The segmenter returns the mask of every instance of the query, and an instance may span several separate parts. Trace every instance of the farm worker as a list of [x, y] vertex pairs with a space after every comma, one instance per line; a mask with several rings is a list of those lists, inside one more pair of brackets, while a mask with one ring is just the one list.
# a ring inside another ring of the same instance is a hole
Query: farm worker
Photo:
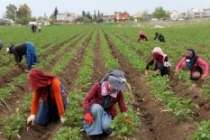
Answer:
[[164, 36], [160, 33], [156, 32], [155, 35], [154, 41], [155, 40], [157, 39], [161, 42], [165, 42]]
[[25, 72], [29, 72], [30, 69], [31, 71], [32, 65], [33, 65], [37, 63], [38, 63], [38, 59], [35, 48], [34, 44], [33, 44], [30, 42], [26, 42], [19, 44], [15, 46], [14, 45], [10, 45], [7, 49], [7, 52], [10, 54], [14, 54], [15, 60], [16, 61], [15, 68], [17, 69], [20, 62], [21, 62], [23, 55], [25, 55], [26, 60], [28, 67], [28, 69], [25, 69]]
[[[110, 134], [113, 130], [114, 129], [109, 126], [109, 124], [113, 118], [117, 115], [117, 111], [114, 104], [118, 103], [121, 113], [127, 111], [127, 107], [125, 103], [123, 94], [122, 89], [123, 91], [126, 87], [126, 80], [122, 71], [118, 70], [112, 70], [105, 75], [100, 82], [93, 84], [95, 85], [91, 88], [83, 101], [84, 118], [83, 127], [87, 135], [91, 136], [94, 135], [99, 135], [103, 133], [108, 134]], [[129, 119], [124, 120], [128, 123], [131, 122]]]
[[32, 32], [36, 32], [37, 27], [35, 26], [37, 25], [32, 24], [31, 28]]
[[142, 31], [140, 31], [139, 34], [138, 43], [140, 40], [144, 40], [148, 41], [148, 39], [146, 33]]
[[155, 74], [161, 74], [161, 76], [165, 76], [169, 75], [170, 71], [170, 68], [171, 64], [169, 62], [168, 56], [165, 54], [164, 53], [160, 47], [155, 47], [152, 52], [152, 58], [147, 64], [145, 70], [145, 74], [148, 75], [149, 66], [154, 64], [155, 69], [154, 67]]
[[[27, 125], [30, 125], [34, 123], [34, 122], [39, 125], [44, 126], [45, 126], [50, 123], [59, 120], [63, 123], [65, 122], [64, 115], [67, 103], [67, 94], [65, 93], [65, 89], [63, 85], [60, 82], [58, 78], [54, 75], [47, 74], [39, 70], [34, 68], [29, 73], [29, 81], [30, 87], [33, 92], [33, 96], [31, 108], [31, 114], [27, 119]], [[39, 101], [40, 97], [43, 101], [39, 105]], [[39, 106], [39, 109], [38, 113], [37, 114], [38, 107]]]
[[[198, 57], [193, 49], [189, 48], [189, 50], [188, 48], [185, 54], [185, 58], [184, 56], [177, 64], [175, 68], [175, 75], [177, 75], [177, 74], [180, 69], [185, 70], [191, 71], [190, 72], [190, 79], [195, 80], [197, 80], [201, 77], [203, 79], [208, 75], [209, 67], [208, 63], [206, 62], [202, 59]], [[202, 66], [203, 68], [204, 66], [204, 74], [203, 71]]]
[[3, 47], [3, 43], [0, 39], [0, 52]]
[[41, 25], [38, 25], [38, 31], [41, 32]]

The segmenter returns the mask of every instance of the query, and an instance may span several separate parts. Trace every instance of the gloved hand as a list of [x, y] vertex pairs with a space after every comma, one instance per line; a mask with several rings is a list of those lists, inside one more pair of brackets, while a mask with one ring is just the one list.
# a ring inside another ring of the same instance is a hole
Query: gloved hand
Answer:
[[33, 125], [35, 119], [35, 115], [30, 115], [27, 119], [27, 125]]
[[125, 121], [127, 123], [131, 125], [133, 125], [133, 123], [130, 119], [126, 118]]
[[60, 120], [62, 124], [67, 120], [63, 117], [60, 117]]
[[93, 123], [93, 119], [91, 114], [88, 112], [89, 113], [85, 113], [84, 118], [85, 120], [89, 125]]
[[25, 69], [23, 70], [27, 73], [31, 72], [29, 71], [31, 70]]
[[148, 75], [148, 70], [145, 70], [145, 75]]

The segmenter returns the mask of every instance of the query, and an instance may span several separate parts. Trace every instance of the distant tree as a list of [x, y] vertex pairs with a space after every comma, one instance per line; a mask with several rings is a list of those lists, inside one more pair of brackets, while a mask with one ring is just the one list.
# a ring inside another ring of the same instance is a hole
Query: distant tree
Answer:
[[143, 10], [142, 17], [143, 20], [148, 20], [147, 17], [148, 19], [148, 15], [149, 15], [147, 10], [145, 10], [144, 12]]
[[96, 19], [97, 19], [96, 11], [94, 11], [94, 13], [93, 18]]
[[75, 22], [83, 22], [83, 17], [79, 17], [75, 19]]
[[48, 18], [45, 12], [44, 15], [43, 20], [47, 20]]
[[129, 19], [132, 21], [134, 21], [134, 17], [133, 16], [129, 16]]
[[91, 14], [88, 12], [87, 13], [86, 17], [91, 20], [92, 18]]
[[85, 11], [82, 11], [82, 15], [83, 17], [87, 15], [86, 14]]
[[28, 21], [36, 21], [36, 18], [34, 17], [24, 17], [20, 18], [16, 18], [15, 22], [19, 24], [26, 25], [30, 22]]
[[168, 17], [168, 15], [165, 10], [161, 7], [157, 7], [153, 13], [152, 14], [153, 19], [154, 18], [159, 18], [157, 19]]
[[15, 5], [11, 4], [10, 3], [7, 7], [6, 5], [6, 16], [7, 18], [15, 20], [17, 11], [17, 7]]
[[102, 18], [98, 18], [97, 21], [97, 23], [102, 23], [103, 21], [103, 19]]
[[17, 12], [17, 17], [20, 18], [24, 18], [27, 17], [25, 18], [31, 17], [31, 11], [27, 4], [23, 4], [25, 5], [20, 5]]
[[40, 16], [37, 18], [37, 21], [42, 22], [44, 19], [44, 17]]
[[54, 17], [57, 17], [58, 11], [57, 6], [54, 11]]
[[87, 17], [83, 17], [83, 22], [86, 23], [90, 23], [92, 21]]
[[98, 18], [101, 16], [99, 10], [98, 12]]

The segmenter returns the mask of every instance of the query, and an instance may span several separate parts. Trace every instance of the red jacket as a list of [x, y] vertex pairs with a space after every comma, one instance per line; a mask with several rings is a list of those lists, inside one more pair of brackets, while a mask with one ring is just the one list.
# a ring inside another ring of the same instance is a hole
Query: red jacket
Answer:
[[[98, 83], [96, 83], [91, 89], [88, 93], [83, 101], [83, 110], [86, 112], [90, 112], [90, 108], [92, 104], [100, 104], [100, 106], [103, 102], [105, 98], [105, 96], [102, 96], [101, 93], [101, 85]], [[121, 112], [126, 112], [127, 110], [127, 108], [124, 101], [124, 97], [122, 92], [120, 91], [117, 95], [117, 97], [115, 98], [111, 97], [111, 99], [107, 109], [104, 110], [111, 115], [113, 119], [117, 114], [117, 111], [115, 105], [117, 102], [119, 106]]]

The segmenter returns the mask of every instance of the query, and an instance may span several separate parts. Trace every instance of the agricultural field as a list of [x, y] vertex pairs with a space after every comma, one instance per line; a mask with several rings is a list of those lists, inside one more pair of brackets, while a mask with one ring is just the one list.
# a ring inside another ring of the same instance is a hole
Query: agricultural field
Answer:
[[[0, 53], [0, 140], [38, 140], [90, 140], [85, 135], [81, 127], [83, 119], [82, 101], [88, 91], [94, 83], [98, 81], [110, 70], [115, 69], [119, 69], [125, 72], [128, 84], [128, 89], [124, 92], [126, 102], [128, 106], [128, 112], [123, 114], [119, 114], [111, 124], [116, 128], [114, 132], [115, 136], [111, 138], [104, 136], [95, 137], [95, 139], [102, 140], [115, 140], [119, 139], [126, 140], [210, 140], [210, 80], [209, 76], [204, 80], [193, 81], [189, 80], [189, 74], [181, 71], [177, 76], [173, 75], [176, 63], [183, 57], [186, 49], [191, 48], [195, 49], [198, 56], [210, 63], [209, 41], [210, 23], [200, 24], [189, 26], [170, 27], [158, 29], [150, 28], [140, 28], [127, 25], [118, 26], [118, 24], [80, 25], [59, 25], [42, 27], [42, 33], [32, 33], [29, 27], [0, 27], [0, 38], [3, 42], [4, 46]], [[65, 114], [66, 121], [63, 125], [59, 122], [43, 127], [35, 125], [30, 127], [26, 127], [26, 120], [29, 115], [32, 96], [28, 83], [27, 73], [22, 69], [26, 68], [25, 58], [18, 70], [14, 69], [14, 60], [13, 56], [6, 53], [6, 47], [11, 44], [17, 44], [25, 41], [30, 41], [35, 44], [40, 63], [36, 67], [49, 73], [56, 74], [60, 80], [65, 86], [69, 95], [68, 107]], [[161, 47], [168, 56], [171, 64], [171, 75], [167, 77], [154, 76], [152, 69], [149, 71], [149, 75], [145, 76], [144, 71], [147, 63], [151, 58], [151, 52], [154, 47]], [[138, 34], [141, 29], [146, 32], [149, 40], [138, 42]], [[160, 32], [165, 36], [166, 42], [164, 43], [154, 40], [155, 32]], [[129, 117], [133, 124], [128, 124], [124, 122], [125, 117]]]

